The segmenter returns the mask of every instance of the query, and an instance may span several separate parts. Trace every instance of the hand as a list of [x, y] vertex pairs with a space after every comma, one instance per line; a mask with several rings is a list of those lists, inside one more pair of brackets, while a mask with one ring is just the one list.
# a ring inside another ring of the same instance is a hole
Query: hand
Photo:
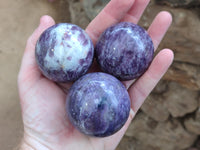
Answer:
[[[36, 63], [34, 54], [36, 42], [42, 32], [49, 27], [55, 24], [54, 20], [48, 16], [43, 16], [40, 21], [40, 25], [34, 32], [28, 40], [21, 67], [18, 78], [19, 94], [20, 95], [22, 112], [24, 127], [24, 137], [21, 145], [21, 149], [31, 149], [44, 150], [48, 149], [57, 150], [101, 150], [114, 150], [119, 143], [134, 116], [146, 98], [167, 70], [173, 60], [173, 52], [168, 49], [161, 50], [154, 59], [149, 68], [140, 78], [135, 81], [128, 81], [124, 82], [128, 90], [131, 100], [131, 111], [128, 120], [122, 129], [113, 135], [105, 138], [95, 138], [84, 135], [75, 129], [70, 123], [67, 118], [65, 108], [65, 103], [66, 95], [60, 86], [44, 77], [39, 70]], [[110, 2], [92, 22], [87, 26], [86, 31], [92, 39], [94, 44], [95, 44], [101, 33], [108, 27], [120, 21], [127, 21], [137, 23], [150, 0], [111, 0]], [[155, 50], [160, 42], [171, 23], [172, 19], [171, 15], [167, 12], [160, 12], [156, 17], [148, 30], [148, 32], [153, 41]], [[70, 85], [64, 85], [69, 89]]]

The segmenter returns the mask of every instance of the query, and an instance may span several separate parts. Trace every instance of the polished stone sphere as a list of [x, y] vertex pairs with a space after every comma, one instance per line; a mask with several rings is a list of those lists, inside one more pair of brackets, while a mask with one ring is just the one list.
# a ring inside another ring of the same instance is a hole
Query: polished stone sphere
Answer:
[[146, 30], [141, 27], [138, 25], [132, 23], [126, 22], [122, 22], [117, 24], [110, 27], [103, 32], [98, 41], [95, 48], [95, 55], [100, 66], [103, 71], [107, 73], [111, 74], [121, 80], [129, 80], [134, 79], [140, 76], [147, 70], [149, 66], [152, 61], [154, 53], [154, 48], [153, 43], [150, 37], [146, 31]]
[[66, 101], [66, 109], [69, 119], [74, 126], [81, 132], [87, 135], [99, 137], [104, 137], [112, 135], [122, 128], [128, 118], [130, 109], [130, 100], [129, 95], [125, 87], [119, 80], [112, 76], [108, 74], [104, 73], [91, 73], [85, 75], [78, 80], [74, 83], [69, 91]]
[[86, 73], [91, 65], [93, 60], [94, 50], [93, 44], [90, 38], [85, 31], [76, 25], [68, 23], [60, 23], [51, 27], [44, 31], [37, 42], [35, 51], [36, 59], [38, 65], [44, 76], [45, 76], [51, 80], [58, 82], [63, 82], [74, 81]]

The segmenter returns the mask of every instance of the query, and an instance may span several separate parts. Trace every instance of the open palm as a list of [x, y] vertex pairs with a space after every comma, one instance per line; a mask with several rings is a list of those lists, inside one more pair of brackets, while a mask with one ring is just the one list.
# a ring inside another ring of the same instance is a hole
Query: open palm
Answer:
[[[113, 135], [105, 138], [97, 138], [84, 135], [74, 128], [70, 123], [67, 117], [65, 107], [66, 93], [72, 84], [65, 84], [65, 93], [63, 90], [62, 86], [47, 79], [42, 75], [37, 66], [35, 59], [35, 45], [37, 40], [42, 32], [49, 27], [55, 24], [54, 20], [48, 16], [43, 16], [40, 21], [40, 25], [34, 32], [28, 40], [21, 67], [18, 78], [18, 82], [24, 127], [24, 136], [21, 149], [25, 149], [50, 150], [48, 149], [57, 150], [101, 150], [114, 150], [119, 143], [134, 116], [146, 98], [169, 67], [173, 60], [173, 52], [168, 49], [161, 50], [154, 59], [149, 68], [140, 78], [135, 81], [126, 81], [124, 83], [129, 93], [131, 100], [131, 111], [128, 120], [122, 129]], [[101, 33], [108, 27], [121, 21], [126, 21], [136, 23], [138, 22], [143, 12], [150, 0], [111, 0], [110, 2], [92, 22], [88, 26], [86, 30], [95, 45], [96, 42]], [[148, 32], [153, 41], [155, 50], [160, 42], [171, 23], [172, 19], [170, 14], [167, 12], [160, 12], [156, 17], [148, 30]]]

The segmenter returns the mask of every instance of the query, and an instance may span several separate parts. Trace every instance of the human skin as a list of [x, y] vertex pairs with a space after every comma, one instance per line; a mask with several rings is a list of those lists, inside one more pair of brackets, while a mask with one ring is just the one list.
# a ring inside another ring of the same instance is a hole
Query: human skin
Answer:
[[[18, 77], [18, 84], [24, 127], [24, 134], [19, 150], [50, 150], [48, 149], [57, 150], [80, 150], [80, 146], [82, 150], [113, 150], [116, 148], [136, 113], [143, 103], [146, 98], [156, 85], [165, 73], [173, 61], [173, 52], [168, 49], [163, 49], [156, 55], [147, 71], [139, 78], [136, 81], [132, 80], [123, 82], [127, 89], [131, 100], [131, 109], [129, 117], [123, 128], [113, 135], [105, 138], [96, 138], [87, 136], [81, 133], [73, 127], [66, 116], [65, 103], [66, 95], [71, 84], [67, 84], [61, 85], [51, 81], [44, 77], [39, 70], [35, 60], [35, 48], [36, 42], [43, 31], [49, 27], [55, 24], [54, 20], [48, 16], [41, 17], [39, 26], [30, 37], [27, 42], [27, 43]], [[86, 30], [95, 45], [101, 33], [107, 28], [112, 25], [122, 21], [137, 23], [150, 0], [111, 0], [109, 3], [88, 26]], [[148, 32], [153, 42], [155, 50], [156, 50], [172, 21], [172, 16], [167, 12], [163, 11], [158, 14], [153, 21], [148, 30]], [[94, 63], [90, 72], [94, 72], [97, 67]]]

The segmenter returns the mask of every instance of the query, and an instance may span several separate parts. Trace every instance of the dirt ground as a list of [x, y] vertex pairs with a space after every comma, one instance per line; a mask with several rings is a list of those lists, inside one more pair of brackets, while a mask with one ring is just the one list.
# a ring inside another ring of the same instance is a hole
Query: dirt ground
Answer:
[[0, 56], [0, 149], [5, 150], [14, 149], [19, 143], [22, 136], [23, 131], [21, 115], [19, 101], [17, 85], [17, 76], [19, 69], [26, 41], [28, 37], [34, 30], [37, 26], [39, 22], [40, 17], [47, 14], [55, 18], [56, 22], [61, 22], [69, 20], [69, 15], [67, 10], [68, 6], [66, 4], [65, 6], [60, 3], [62, 2], [58, 0], [55, 2], [51, 3], [46, 0], [5, 0], [0, 0]]

